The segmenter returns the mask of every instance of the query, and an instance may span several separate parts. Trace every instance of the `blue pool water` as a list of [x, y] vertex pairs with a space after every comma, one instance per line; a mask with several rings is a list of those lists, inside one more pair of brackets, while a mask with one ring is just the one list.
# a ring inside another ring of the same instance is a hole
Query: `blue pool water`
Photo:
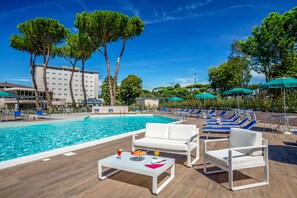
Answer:
[[160, 116], [126, 116], [124, 117], [116, 116], [110, 117], [94, 117], [84, 120], [51, 123], [16, 127], [10, 127], [0, 128], [0, 161], [4, 161], [24, 156], [30, 155], [63, 147], [82, 143], [109, 137], [145, 128], [145, 123], [167, 123], [177, 121], [173, 119]]

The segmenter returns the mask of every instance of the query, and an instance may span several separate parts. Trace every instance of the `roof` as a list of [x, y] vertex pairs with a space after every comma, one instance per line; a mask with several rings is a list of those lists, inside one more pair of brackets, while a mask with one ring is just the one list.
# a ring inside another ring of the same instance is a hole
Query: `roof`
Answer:
[[[72, 66], [60, 66], [62, 67], [56, 66], [47, 66], [48, 69], [63, 70], [67, 70], [72, 71]], [[99, 74], [99, 72], [92, 71], [88, 71], [86, 70], [83, 72], [88, 73], [95, 74]], [[75, 71], [81, 71], [79, 68], [75, 67]], [[35, 66], [39, 67], [43, 67], [43, 65], [40, 65], [36, 64]]]
[[11, 83], [10, 83], [6, 81], [7, 82], [0, 82], [0, 88], [5, 88], [3, 87], [8, 88], [18, 87], [21, 88], [33, 88], [31, 87], [22, 85]]

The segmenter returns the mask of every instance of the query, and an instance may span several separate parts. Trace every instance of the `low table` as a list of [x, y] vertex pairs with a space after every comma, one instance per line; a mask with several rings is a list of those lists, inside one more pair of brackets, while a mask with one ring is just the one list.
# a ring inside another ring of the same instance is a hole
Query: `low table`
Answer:
[[[117, 158], [117, 154], [103, 159], [98, 161], [98, 177], [102, 180], [120, 171], [120, 170], [135, 173], [153, 177], [152, 184], [152, 192], [153, 194], [157, 194], [166, 186], [173, 180], [175, 173], [175, 159], [162, 157], [158, 157], [158, 159], [166, 159], [166, 163], [161, 167], [154, 169], [145, 166], [145, 164], [151, 164], [152, 161], [154, 156], [146, 155], [141, 157], [142, 161], [137, 161], [137, 157], [136, 157], [132, 155], [128, 152], [123, 152], [121, 156], [121, 158]], [[170, 168], [170, 177], [165, 181], [158, 188], [158, 176], [165, 172], [165, 171]], [[104, 176], [103, 177], [102, 167], [106, 167], [114, 169], [117, 169], [109, 173]]]

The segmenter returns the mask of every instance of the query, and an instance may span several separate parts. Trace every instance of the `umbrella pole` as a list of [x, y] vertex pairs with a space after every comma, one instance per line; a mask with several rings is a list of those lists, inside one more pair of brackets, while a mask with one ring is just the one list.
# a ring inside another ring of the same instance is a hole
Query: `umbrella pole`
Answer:
[[205, 99], [203, 99], [204, 101], [204, 109], [206, 109], [206, 104]]
[[284, 107], [285, 121], [285, 132], [289, 131], [288, 130], [288, 125], [286, 113], [286, 99], [285, 86], [284, 87]]
[[239, 95], [237, 96], [238, 100], [238, 109], [240, 109], [239, 99]]

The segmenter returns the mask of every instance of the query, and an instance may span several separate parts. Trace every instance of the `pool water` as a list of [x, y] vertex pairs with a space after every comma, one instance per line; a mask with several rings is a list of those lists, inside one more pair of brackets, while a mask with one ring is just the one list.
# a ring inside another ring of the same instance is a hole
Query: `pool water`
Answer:
[[127, 116], [123, 117], [117, 116], [105, 117], [107, 116], [97, 116], [86, 119], [73, 121], [42, 124], [26, 126], [0, 128], [0, 162], [20, 157], [34, 154], [59, 148], [91, 141], [113, 136], [145, 128], [146, 123], [169, 123], [177, 120], [160, 116], [147, 115], [149, 116]]

